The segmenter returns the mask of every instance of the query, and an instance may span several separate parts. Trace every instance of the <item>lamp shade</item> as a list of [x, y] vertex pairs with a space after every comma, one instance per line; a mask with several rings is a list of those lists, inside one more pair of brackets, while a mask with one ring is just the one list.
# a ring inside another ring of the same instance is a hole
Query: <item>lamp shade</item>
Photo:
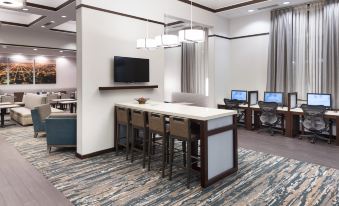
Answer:
[[180, 42], [191, 43], [195, 43], [204, 42], [205, 40], [205, 32], [204, 30], [194, 29], [187, 29], [179, 31], [179, 40]]
[[180, 45], [179, 40], [177, 35], [173, 35], [165, 34], [164, 35], [160, 35], [155, 38], [156, 44], [159, 47], [174, 47]]
[[0, 7], [4, 7], [16, 9], [20, 9], [24, 8], [25, 4], [25, 0], [0, 0]]
[[157, 47], [156, 42], [154, 39], [148, 38], [141, 38], [143, 39], [138, 39], [137, 42], [137, 49], [152, 49]]

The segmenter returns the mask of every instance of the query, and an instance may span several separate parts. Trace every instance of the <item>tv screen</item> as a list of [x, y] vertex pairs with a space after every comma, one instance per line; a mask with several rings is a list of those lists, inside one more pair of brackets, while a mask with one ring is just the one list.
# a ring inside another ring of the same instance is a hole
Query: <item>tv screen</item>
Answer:
[[307, 96], [307, 104], [310, 105], [322, 105], [330, 108], [331, 106], [331, 94], [318, 94], [308, 93]]
[[231, 99], [234, 100], [240, 101], [244, 102], [247, 101], [247, 91], [241, 90], [232, 90], [231, 93]]
[[132, 58], [115, 56], [114, 59], [114, 81], [117, 82], [149, 82], [149, 59]]

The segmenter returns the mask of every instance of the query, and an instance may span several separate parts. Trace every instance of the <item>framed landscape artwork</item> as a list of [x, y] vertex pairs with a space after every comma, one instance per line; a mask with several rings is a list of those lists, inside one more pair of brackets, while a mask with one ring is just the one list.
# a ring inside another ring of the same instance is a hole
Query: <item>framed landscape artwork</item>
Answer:
[[33, 78], [34, 64], [33, 60], [25, 59], [9, 59], [8, 67], [9, 77], [9, 84], [33, 84]]
[[55, 84], [56, 82], [56, 61], [54, 60], [49, 60], [47, 61], [42, 63], [38, 62], [35, 63], [35, 84]]
[[7, 58], [0, 57], [0, 85], [4, 85], [7, 84], [8, 81], [7, 76], [7, 66], [8, 66], [7, 62]]

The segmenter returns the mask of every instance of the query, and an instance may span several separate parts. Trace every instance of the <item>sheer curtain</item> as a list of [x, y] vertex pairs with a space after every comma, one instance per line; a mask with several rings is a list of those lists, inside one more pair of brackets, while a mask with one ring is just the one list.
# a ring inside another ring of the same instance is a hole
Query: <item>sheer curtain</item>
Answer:
[[271, 24], [270, 46], [269, 51], [269, 62], [267, 89], [270, 91], [284, 91], [289, 90], [292, 80], [292, 24], [292, 20], [293, 10], [289, 8], [288, 9], [278, 10], [272, 11]]
[[287, 91], [290, 92], [297, 91], [300, 97], [305, 97], [308, 90], [308, 63], [307, 65], [308, 60], [307, 53], [306, 54], [308, 40], [307, 38], [308, 34], [307, 29], [308, 29], [307, 24], [308, 18], [307, 5], [303, 5], [295, 8], [293, 12], [293, 31], [292, 35], [293, 41], [292, 40], [293, 46], [293, 59], [292, 63], [293, 67], [293, 76], [291, 81], [289, 82], [290, 86]]
[[327, 0], [324, 6], [323, 36], [323, 79], [322, 83], [324, 91], [330, 92], [333, 96], [334, 101], [336, 108], [339, 108], [339, 0]]
[[208, 79], [208, 32], [209, 31], [205, 30], [205, 42], [192, 44], [193, 43], [182, 43], [182, 76], [181, 83], [182, 87], [182, 92], [189, 93], [194, 93], [198, 94], [207, 95], [206, 87], [208, 87], [206, 79]]
[[273, 91], [291, 92], [296, 91], [301, 99], [305, 99], [308, 92], [325, 93], [331, 93], [333, 96], [334, 107], [339, 108], [339, 0], [329, 0], [316, 2], [288, 9], [272, 11], [272, 18], [269, 57], [267, 89]]

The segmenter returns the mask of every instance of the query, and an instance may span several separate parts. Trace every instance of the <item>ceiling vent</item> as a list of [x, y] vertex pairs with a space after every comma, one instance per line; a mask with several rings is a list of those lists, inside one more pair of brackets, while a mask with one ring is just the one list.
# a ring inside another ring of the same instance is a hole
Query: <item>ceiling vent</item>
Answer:
[[277, 4], [273, 5], [267, 6], [266, 7], [258, 8], [258, 10], [265, 10], [274, 8], [280, 6]]

